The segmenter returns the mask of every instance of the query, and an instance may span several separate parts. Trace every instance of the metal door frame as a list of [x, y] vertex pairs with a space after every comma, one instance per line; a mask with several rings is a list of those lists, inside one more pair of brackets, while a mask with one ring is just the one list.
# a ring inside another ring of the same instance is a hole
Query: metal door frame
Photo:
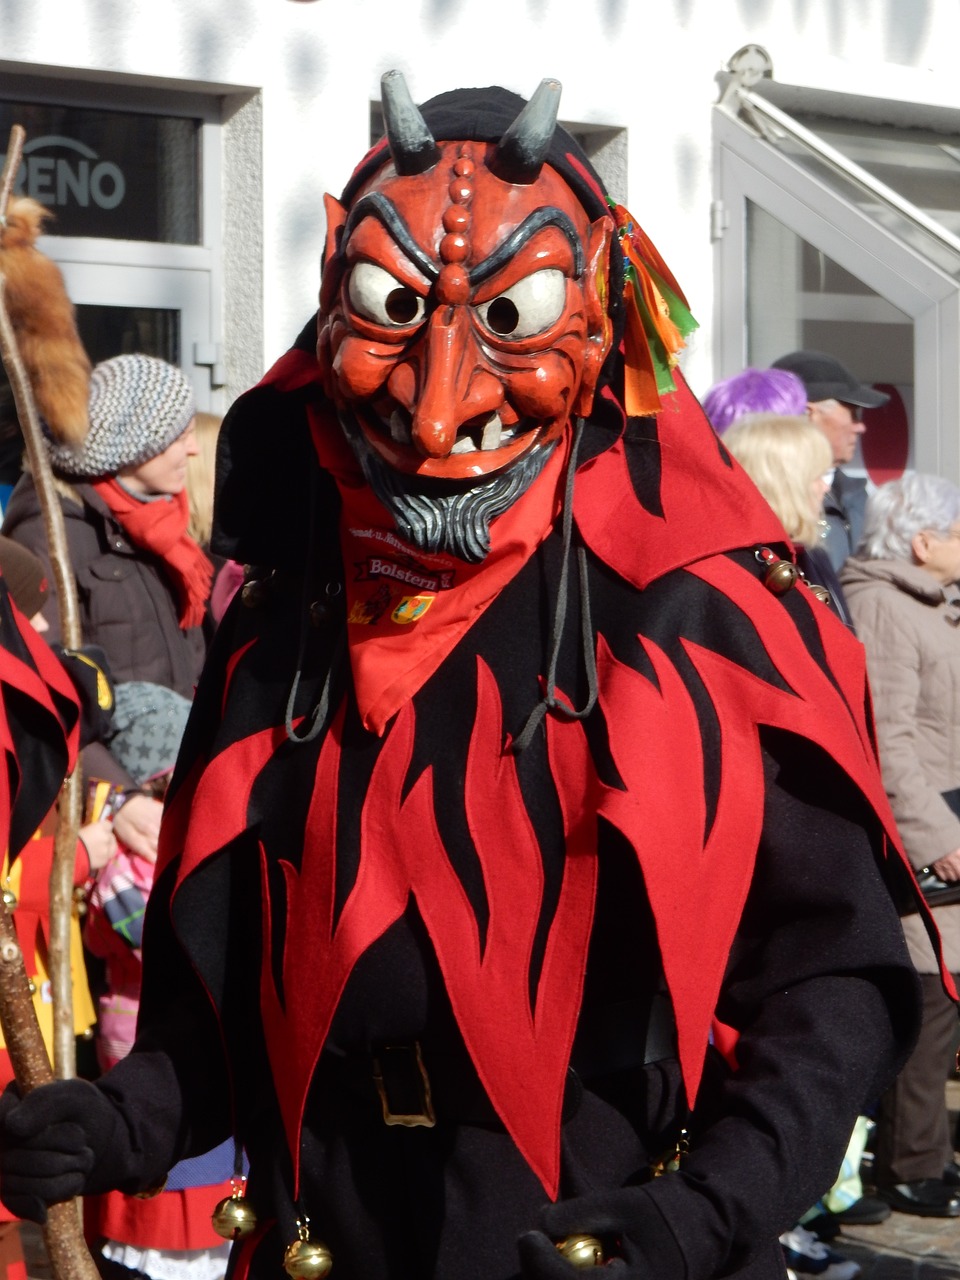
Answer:
[[960, 483], [960, 282], [949, 276], [721, 108], [714, 109], [714, 195], [725, 226], [715, 238], [716, 285], [714, 351], [716, 377], [737, 373], [747, 363], [747, 201], [755, 203], [912, 318], [914, 331], [915, 419], [913, 466]]

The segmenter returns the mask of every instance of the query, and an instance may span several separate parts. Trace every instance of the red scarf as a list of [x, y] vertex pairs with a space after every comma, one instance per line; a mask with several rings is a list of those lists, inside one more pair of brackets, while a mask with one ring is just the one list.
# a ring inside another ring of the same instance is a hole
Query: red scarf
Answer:
[[92, 482], [92, 487], [105, 502], [132, 543], [160, 558], [169, 579], [176, 590], [180, 606], [179, 625], [184, 630], [201, 625], [210, 595], [213, 572], [212, 565], [196, 542], [188, 535], [189, 507], [186, 491], [170, 497], [169, 501], [141, 501], [126, 490], [114, 478]]
[[314, 444], [322, 466], [332, 474], [342, 498], [341, 543], [346, 572], [347, 638], [355, 691], [364, 727], [381, 736], [393, 714], [427, 681], [482, 612], [517, 573], [548, 534], [559, 511], [569, 437], [558, 446], [531, 487], [490, 526], [491, 550], [481, 564], [469, 564], [445, 553], [431, 554], [417, 551], [399, 539], [390, 516], [365, 481], [355, 457], [334, 420], [313, 407], [308, 411]]

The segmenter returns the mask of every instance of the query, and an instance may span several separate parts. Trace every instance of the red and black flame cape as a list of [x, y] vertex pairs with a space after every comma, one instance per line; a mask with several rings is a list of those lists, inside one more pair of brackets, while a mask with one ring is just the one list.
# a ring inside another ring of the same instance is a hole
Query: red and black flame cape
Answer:
[[[673, 1009], [686, 1094], [695, 1099], [725, 969], [754, 871], [764, 807], [761, 740], [768, 732], [791, 737], [845, 780], [867, 818], [893, 879], [907, 875], [878, 771], [862, 647], [803, 583], [780, 598], [765, 587], [757, 547], [791, 553], [780, 524], [710, 428], [682, 380], [657, 417], [629, 420], [606, 389], [584, 434], [574, 489], [575, 540], [589, 561], [590, 636], [581, 635], [582, 585], [574, 572], [555, 683], [575, 707], [586, 698], [585, 645], [596, 663], [599, 700], [584, 722], [551, 713], [522, 754], [509, 749], [542, 691], [562, 548], [558, 530], [549, 535], [378, 735], [363, 727], [344, 649], [338, 494], [311, 443], [309, 420], [340, 430], [318, 386], [310, 325], [299, 343], [227, 417], [218, 463], [220, 551], [259, 568], [260, 587], [228, 612], [202, 679], [168, 804], [161, 849], [163, 894], [153, 898], [147, 923], [145, 1001], [150, 1004], [150, 931], [173, 929], [218, 1010], [229, 1055], [239, 1056], [253, 1021], [260, 1029], [294, 1167], [308, 1091], [344, 989], [360, 959], [413, 904], [428, 937], [463, 1041], [501, 1121], [551, 1197], [557, 1195], [562, 1095], [583, 989], [599, 862], [611, 833], [626, 842], [642, 871]], [[319, 727], [311, 719], [332, 666], [328, 715]], [[294, 732], [309, 741], [290, 742], [284, 716], [295, 683]]]
[[60, 661], [13, 603], [6, 585], [0, 577], [0, 745], [4, 763], [0, 771], [0, 825], [11, 860], [18, 856], [48, 813], [68, 772], [75, 764], [79, 747], [80, 709], [73, 684]]

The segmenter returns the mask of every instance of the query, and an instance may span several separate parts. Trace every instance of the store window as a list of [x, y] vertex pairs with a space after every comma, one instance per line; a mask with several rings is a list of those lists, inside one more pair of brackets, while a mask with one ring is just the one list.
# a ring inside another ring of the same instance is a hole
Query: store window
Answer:
[[186, 244], [200, 244], [200, 193], [199, 170], [201, 121], [196, 119], [0, 100], [0, 138], [6, 139], [14, 122], [23, 125], [27, 134], [24, 155], [15, 183], [15, 193], [35, 198], [55, 214], [54, 231], [58, 235]]
[[75, 305], [80, 336], [93, 364], [119, 354], [143, 352], [180, 366], [193, 385], [199, 408], [220, 411], [223, 406], [222, 268], [220, 186], [221, 100], [209, 95], [168, 93], [157, 88], [57, 83], [54, 99], [51, 81], [26, 75], [5, 77], [0, 103], [0, 148], [4, 149], [13, 124], [22, 125], [27, 136], [13, 191], [40, 201], [52, 214], [39, 247], [61, 268], [68, 294]]
[[107, 304], [80, 303], [76, 308], [77, 328], [84, 346], [93, 364], [119, 354], [148, 353], [178, 366], [182, 360], [181, 310], [172, 308], [151, 308], [113, 303]]

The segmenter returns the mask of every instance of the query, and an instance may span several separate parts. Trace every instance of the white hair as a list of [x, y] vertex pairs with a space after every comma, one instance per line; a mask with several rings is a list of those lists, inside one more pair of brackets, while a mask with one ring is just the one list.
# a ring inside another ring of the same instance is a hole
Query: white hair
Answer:
[[960, 489], [949, 481], [933, 475], [907, 471], [902, 476], [883, 485], [867, 501], [864, 527], [857, 553], [863, 559], [893, 559], [912, 560], [912, 538], [924, 529], [944, 534], [960, 519]]

